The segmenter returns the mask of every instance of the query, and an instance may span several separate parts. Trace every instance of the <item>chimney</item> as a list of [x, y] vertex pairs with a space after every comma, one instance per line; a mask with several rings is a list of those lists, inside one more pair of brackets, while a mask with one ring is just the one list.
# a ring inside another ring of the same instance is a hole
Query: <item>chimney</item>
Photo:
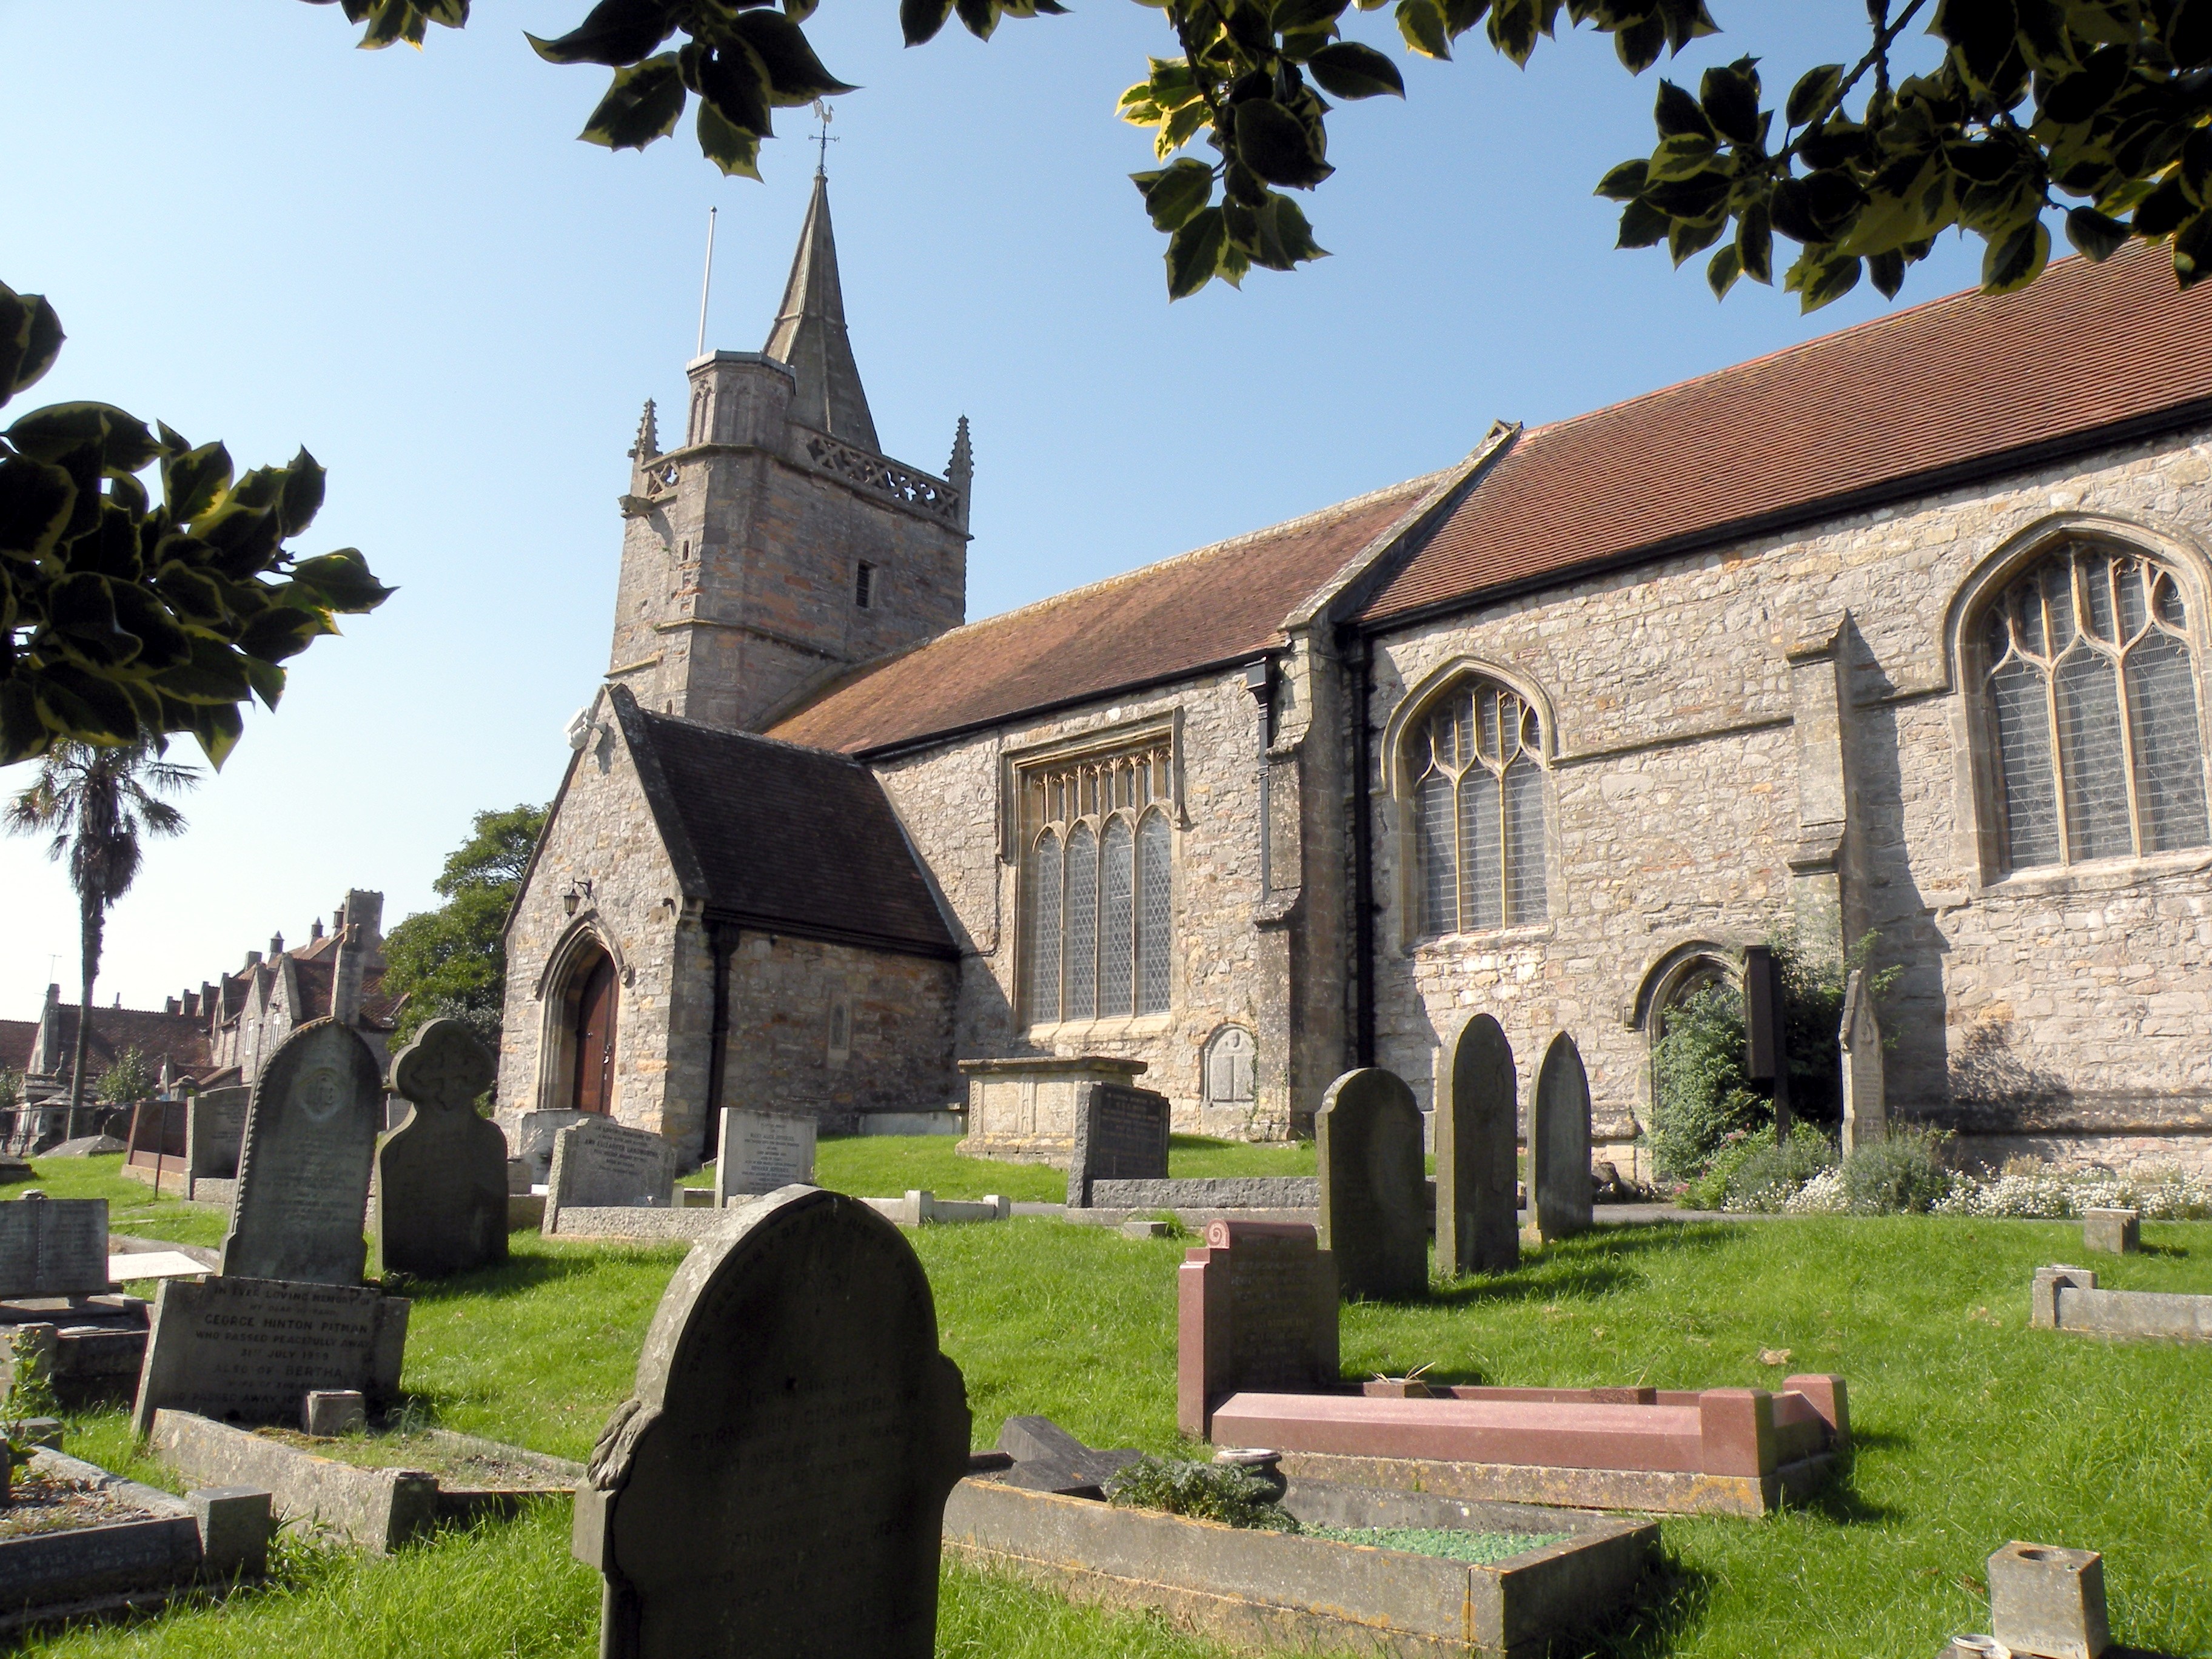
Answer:
[[312, 943], [319, 941], [324, 938], [325, 934], [324, 924], [319, 917], [315, 918], [312, 925], [310, 939]]
[[382, 962], [380, 927], [383, 895], [378, 891], [351, 890], [347, 894], [343, 908], [343, 914], [347, 926], [353, 929], [370, 965], [380, 965]]
[[196, 1019], [200, 1017], [200, 1000], [198, 993], [188, 990], [181, 996], [179, 1011], [185, 1018]]
[[271, 935], [269, 944], [267, 954], [269, 959], [273, 960], [284, 953], [283, 936], [280, 931]]
[[166, 1012], [173, 1017], [183, 1012], [180, 998], [172, 997], [166, 1000]]
[[246, 957], [245, 969], [250, 969], [260, 963], [263, 959], [262, 952], [256, 951], [249, 951]]
[[350, 1027], [357, 1023], [362, 999], [363, 971], [367, 954], [359, 925], [348, 923], [339, 933], [334, 963], [331, 1014], [337, 1023]]

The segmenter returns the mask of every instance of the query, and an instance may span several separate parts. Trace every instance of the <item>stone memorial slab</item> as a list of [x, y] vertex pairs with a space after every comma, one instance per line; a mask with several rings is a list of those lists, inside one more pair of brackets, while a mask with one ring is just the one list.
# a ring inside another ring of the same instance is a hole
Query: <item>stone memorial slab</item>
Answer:
[[1428, 1286], [1428, 1231], [1422, 1118], [1411, 1091], [1404, 1081], [1385, 1069], [1371, 1067], [1347, 1073], [1330, 1085], [1316, 1121], [1321, 1206], [1320, 1244], [1334, 1256], [1340, 1291], [1347, 1297], [1391, 1299], [1423, 1297]]
[[716, 1207], [726, 1206], [734, 1198], [763, 1195], [792, 1184], [814, 1184], [817, 1124], [812, 1116], [754, 1111], [730, 1107], [721, 1114], [714, 1193]]
[[921, 1264], [896, 1228], [854, 1200], [816, 1188], [787, 1188], [733, 1210], [735, 1231], [695, 1248], [672, 1280], [644, 1344], [634, 1395], [607, 1423], [575, 1498], [574, 1553], [604, 1574], [601, 1659], [933, 1659], [941, 1534], [945, 1498], [967, 1469], [970, 1422], [959, 1370], [939, 1352], [933, 1300]]
[[494, 1057], [459, 1019], [440, 1018], [430, 1021], [392, 1061], [393, 1097], [410, 1104], [404, 1117], [377, 1144], [374, 1223], [380, 1271], [399, 1271], [426, 1278], [444, 1277], [507, 1258], [506, 1142], [496, 1126], [477, 1112], [474, 1103], [495, 1075]]
[[1093, 1202], [1093, 1184], [1099, 1180], [1165, 1180], [1169, 1176], [1170, 1102], [1163, 1094], [1121, 1084], [1092, 1083], [1078, 1089], [1066, 1204], [1073, 1208], [1088, 1208]]
[[1451, 1048], [1443, 1093], [1434, 1118], [1437, 1171], [1436, 1257], [1439, 1270], [1454, 1274], [1510, 1271], [1518, 1264], [1516, 1077], [1510, 1047], [1499, 1024], [1488, 1014], [1478, 1014], [1462, 1029]]
[[1298, 1391], [1332, 1389], [1339, 1384], [1338, 1289], [1335, 1263], [1310, 1224], [1216, 1219], [1204, 1229], [1205, 1246], [1188, 1251], [1178, 1271], [1178, 1425], [1194, 1439], [1207, 1437], [1212, 1408], [1229, 1395], [1246, 1389]]
[[673, 1189], [680, 1156], [674, 1146], [657, 1133], [628, 1127], [600, 1115], [591, 1115], [556, 1133], [543, 1226], [545, 1233], [557, 1232], [559, 1214], [562, 1209], [611, 1208], [673, 1208]]
[[555, 1136], [562, 1130], [596, 1115], [578, 1110], [561, 1109], [528, 1112], [520, 1115], [510, 1151], [528, 1170], [528, 1185], [549, 1186]]
[[1846, 1158], [1859, 1146], [1882, 1141], [1887, 1133], [1886, 1087], [1881, 1032], [1864, 969], [1853, 969], [1848, 979], [1839, 1032], [1842, 1052], [1842, 1152]]
[[245, 1085], [203, 1090], [187, 1101], [185, 1164], [192, 1179], [234, 1179], [237, 1176], [252, 1090]]
[[228, 1276], [334, 1285], [359, 1285], [366, 1259], [365, 1215], [381, 1108], [381, 1066], [366, 1042], [349, 1028], [325, 1018], [301, 1025], [278, 1048], [252, 1088], [228, 1231], [222, 1246], [221, 1273]]
[[1591, 1105], [1586, 1074], [1577, 1047], [1570, 1036], [1561, 1031], [1551, 1042], [1540, 1072], [1529, 1115], [1529, 1164], [1532, 1204], [1540, 1239], [1547, 1243], [1587, 1231], [1593, 1225], [1593, 1191], [1591, 1172]]
[[108, 1291], [108, 1201], [104, 1199], [64, 1200], [34, 1194], [0, 1203], [0, 1299], [103, 1295]]
[[367, 1287], [214, 1276], [201, 1281], [166, 1280], [156, 1294], [133, 1414], [134, 1431], [142, 1437], [150, 1431], [155, 1411], [167, 1407], [228, 1423], [298, 1424], [307, 1394], [322, 1390], [358, 1390], [378, 1407], [397, 1396], [410, 1303]]

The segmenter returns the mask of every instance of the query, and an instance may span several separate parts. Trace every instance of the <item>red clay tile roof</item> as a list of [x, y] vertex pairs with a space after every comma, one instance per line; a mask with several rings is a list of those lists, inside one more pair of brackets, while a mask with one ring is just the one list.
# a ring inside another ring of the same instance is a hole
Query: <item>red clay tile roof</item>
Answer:
[[1955, 295], [1592, 413], [1525, 433], [1363, 611], [1366, 621], [1397, 617], [1633, 556], [1646, 556], [1942, 487], [1950, 479], [2105, 443], [2212, 414], [2212, 289], [2178, 293], [2167, 250], [2143, 247], [2096, 266], [2077, 258], [2057, 263], [2028, 289], [2009, 295]]
[[1163, 680], [1253, 655], [1280, 642], [1283, 618], [1443, 479], [1434, 474], [1256, 532], [1227, 541], [951, 631], [903, 654], [855, 672], [769, 731], [778, 739], [849, 753], [891, 746]]
[[27, 1071], [37, 1030], [37, 1022], [0, 1020], [0, 1073], [11, 1072], [21, 1073]]
[[[205, 1029], [198, 1020], [159, 1010], [140, 1010], [94, 1006], [88, 1044], [88, 1072], [95, 1078], [130, 1048], [136, 1048], [156, 1070], [166, 1056], [174, 1073], [196, 1077], [209, 1067], [211, 1058]], [[73, 1062], [78, 1013], [77, 1005], [60, 1004], [54, 1009], [61, 1062], [58, 1075], [66, 1077]]]

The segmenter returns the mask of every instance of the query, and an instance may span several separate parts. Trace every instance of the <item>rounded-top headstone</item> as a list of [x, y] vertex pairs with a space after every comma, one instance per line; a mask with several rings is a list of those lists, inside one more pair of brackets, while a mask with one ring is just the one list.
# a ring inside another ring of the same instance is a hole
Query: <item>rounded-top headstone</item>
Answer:
[[1436, 1116], [1437, 1199], [1436, 1218], [1437, 1258], [1440, 1270], [1454, 1273], [1510, 1271], [1518, 1264], [1516, 1185], [1516, 1077], [1512, 1051], [1499, 1022], [1486, 1013], [1477, 1013], [1462, 1029], [1452, 1046], [1444, 1097]]
[[605, 1574], [602, 1659], [727, 1659], [771, 1653], [781, 1659], [929, 1659], [933, 1651], [940, 1530], [946, 1497], [965, 1471], [971, 1425], [959, 1370], [939, 1351], [933, 1299], [921, 1264], [899, 1230], [860, 1201], [818, 1188], [788, 1187], [733, 1211], [734, 1231], [695, 1249], [672, 1281], [645, 1341], [634, 1393], [602, 1432], [577, 1504], [575, 1553]]
[[327, 1018], [301, 1025], [279, 1046], [253, 1086], [240, 1152], [238, 1184], [221, 1259], [223, 1275], [358, 1285], [367, 1255], [363, 1224], [380, 1114], [383, 1076], [376, 1055], [354, 1030]]
[[507, 1186], [505, 1139], [497, 1127], [475, 1111], [475, 1101], [491, 1083], [496, 1067], [489, 1053], [464, 1023], [450, 1018], [430, 1021], [393, 1061], [392, 1092], [412, 1103], [408, 1115], [378, 1142], [375, 1226], [380, 1267], [424, 1277], [441, 1277], [507, 1259]]
[[1577, 1044], [1564, 1030], [1552, 1039], [1540, 1072], [1531, 1109], [1529, 1139], [1532, 1201], [1541, 1237], [1547, 1242], [1589, 1230], [1593, 1223], [1593, 1187], [1591, 1173], [1591, 1105], [1586, 1073]]
[[1347, 1297], [1417, 1298], [1425, 1295], [1429, 1279], [1422, 1117], [1411, 1091], [1402, 1079], [1385, 1069], [1371, 1066], [1345, 1073], [1330, 1086], [1316, 1121], [1321, 1194], [1321, 1244], [1334, 1255], [1340, 1292]]

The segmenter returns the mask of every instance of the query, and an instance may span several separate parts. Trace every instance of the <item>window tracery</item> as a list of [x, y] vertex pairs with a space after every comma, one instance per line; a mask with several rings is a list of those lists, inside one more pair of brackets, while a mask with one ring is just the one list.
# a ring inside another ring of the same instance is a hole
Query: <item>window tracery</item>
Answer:
[[1521, 695], [1495, 682], [1472, 677], [1447, 690], [1406, 737], [1405, 775], [1410, 778], [1420, 935], [1426, 937], [1534, 924], [1547, 918], [1546, 812], [1540, 720], [1536, 709]]
[[1170, 738], [1163, 732], [1115, 750], [1036, 763], [1017, 774], [1023, 842], [1022, 895], [1027, 1014], [1031, 1024], [1165, 1012], [1171, 994], [1173, 808], [1175, 790]]
[[2013, 579], [1990, 605], [1980, 623], [1982, 690], [1990, 726], [1995, 810], [2006, 867], [2014, 870], [2146, 854], [2208, 844], [2203, 750], [2186, 613], [2173, 572], [2136, 551], [2080, 541], [2057, 550]]

